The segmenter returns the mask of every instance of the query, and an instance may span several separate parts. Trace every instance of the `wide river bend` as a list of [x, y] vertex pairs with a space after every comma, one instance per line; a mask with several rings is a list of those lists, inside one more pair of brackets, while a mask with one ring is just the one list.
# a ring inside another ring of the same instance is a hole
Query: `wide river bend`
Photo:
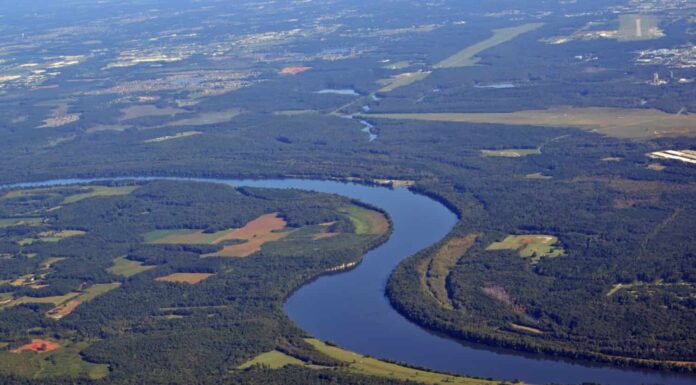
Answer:
[[[330, 181], [300, 180], [239, 180], [172, 178], [118, 178], [123, 179], [169, 179], [202, 181], [241, 186], [277, 188], [294, 188], [341, 195], [360, 200], [381, 208], [389, 214], [395, 229], [388, 241], [365, 255], [363, 262], [357, 268], [341, 273], [324, 276], [300, 288], [286, 301], [284, 308], [291, 319], [310, 334], [320, 339], [334, 342], [347, 349], [364, 354], [447, 372], [500, 379], [518, 379], [535, 384], [555, 383], [576, 384], [591, 382], [612, 385], [662, 384], [669, 385], [696, 385], [696, 375], [667, 373], [647, 370], [617, 368], [589, 363], [535, 356], [460, 342], [431, 333], [407, 320], [393, 309], [385, 295], [385, 285], [393, 269], [404, 259], [445, 237], [457, 221], [456, 215], [437, 201], [402, 188], [396, 189]], [[86, 183], [96, 179], [63, 179], [32, 183], [17, 184], [12, 187], [23, 187]]]

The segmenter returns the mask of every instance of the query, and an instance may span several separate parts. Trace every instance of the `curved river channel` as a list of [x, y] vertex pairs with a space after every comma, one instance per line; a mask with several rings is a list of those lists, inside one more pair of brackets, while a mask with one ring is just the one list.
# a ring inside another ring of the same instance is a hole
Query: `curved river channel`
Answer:
[[[170, 178], [118, 178], [123, 179], [171, 179], [213, 182], [241, 186], [276, 188], [294, 188], [343, 195], [380, 207], [390, 215], [394, 226], [393, 233], [388, 241], [365, 255], [363, 262], [355, 269], [341, 273], [321, 277], [297, 290], [285, 303], [285, 311], [296, 324], [315, 337], [336, 343], [347, 349], [374, 357], [388, 359], [447, 372], [508, 380], [519, 379], [532, 384], [560, 383], [575, 384], [590, 382], [613, 385], [663, 384], [668, 385], [696, 385], [696, 376], [692, 374], [676, 374], [634, 369], [622, 369], [588, 363], [535, 356], [462, 343], [431, 333], [408, 321], [391, 307], [385, 295], [385, 285], [390, 274], [399, 262], [441, 239], [450, 231], [457, 221], [456, 215], [438, 202], [403, 188], [396, 189], [328, 181], [298, 180], [237, 180]], [[17, 184], [12, 187], [24, 187], [83, 183], [96, 181], [92, 179], [63, 179], [35, 183]]]

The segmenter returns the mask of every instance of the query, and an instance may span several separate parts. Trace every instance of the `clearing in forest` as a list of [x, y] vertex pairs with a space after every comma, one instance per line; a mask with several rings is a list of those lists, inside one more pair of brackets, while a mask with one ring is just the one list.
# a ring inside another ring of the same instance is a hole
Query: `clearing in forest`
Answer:
[[178, 283], [197, 284], [205, 280], [215, 274], [205, 273], [175, 273], [162, 277], [156, 278], [156, 281]]
[[239, 366], [238, 369], [244, 370], [255, 365], [261, 365], [273, 369], [278, 369], [290, 365], [304, 366], [305, 362], [276, 350], [274, 350], [269, 352], [263, 353]]
[[60, 344], [48, 340], [40, 339], [32, 339], [31, 343], [21, 346], [15, 349], [11, 350], [12, 353], [20, 353], [24, 351], [32, 351], [38, 353], [44, 353], [59, 349], [61, 346]]
[[537, 155], [541, 154], [541, 150], [538, 148], [533, 149], [513, 149], [491, 150], [481, 150], [482, 155], [485, 157], [498, 157], [515, 158], [527, 156], [532, 155]]
[[[89, 346], [89, 342], [75, 342], [64, 340], [56, 342], [45, 339], [33, 339], [32, 343], [8, 352], [0, 352], [0, 373], [9, 374], [20, 377], [33, 379], [54, 378], [58, 377], [75, 379], [71, 382], [81, 382], [76, 379], [88, 379], [95, 380], [106, 377], [109, 373], [109, 366], [104, 364], [96, 364], [87, 362], [82, 359], [81, 352]], [[31, 354], [27, 352], [36, 352]]]
[[145, 271], [155, 268], [157, 266], [151, 265], [145, 265], [141, 262], [128, 259], [125, 257], [119, 257], [114, 259], [113, 266], [107, 269], [107, 271], [113, 274], [122, 276], [126, 277], [130, 277]]
[[17, 226], [37, 226], [41, 224], [44, 218], [35, 218], [23, 217], [21, 218], [0, 218], [0, 228], [12, 227]]
[[42, 242], [55, 243], [67, 238], [82, 236], [86, 234], [86, 231], [76, 230], [66, 230], [56, 231], [50, 230], [52, 231], [45, 231], [37, 234], [33, 237], [29, 238], [25, 238], [16, 242], [21, 246], [31, 245], [36, 242]]
[[263, 244], [285, 238], [289, 233], [280, 231], [285, 229], [287, 225], [286, 221], [278, 216], [278, 212], [261, 216], [251, 221], [241, 228], [224, 230], [216, 233], [206, 233], [202, 230], [158, 230], [145, 235], [145, 242], [159, 244], [203, 244], [214, 245], [229, 241], [246, 241], [242, 243], [227, 245], [219, 252], [204, 255], [202, 256], [246, 257], [260, 250]]
[[90, 186], [88, 192], [72, 195], [64, 199], [63, 204], [68, 204], [77, 202], [86, 199], [96, 197], [105, 197], [127, 195], [136, 190], [140, 186], [118, 186], [114, 187], [104, 186]]
[[542, 26], [542, 23], [529, 23], [520, 26], [498, 29], [493, 30], [493, 36], [485, 40], [468, 47], [451, 56], [435, 65], [435, 68], [456, 68], [476, 65], [480, 59], [475, 56], [488, 49], [511, 40], [524, 33], [532, 31]]
[[655, 109], [612, 108], [598, 107], [576, 108], [564, 106], [551, 108], [543, 110], [528, 110], [505, 113], [426, 113], [360, 114], [354, 115], [362, 118], [379, 119], [409, 120], [496, 124], [553, 127], [568, 127], [577, 128], [614, 137], [639, 139], [669, 136], [691, 136], [696, 135], [696, 114], [671, 114]]
[[121, 283], [110, 283], [106, 284], [95, 284], [77, 293], [70, 293], [78, 295], [65, 302], [60, 303], [55, 307], [47, 312], [46, 316], [53, 319], [58, 320], [70, 314], [79, 306], [84, 303], [92, 300], [99, 296], [117, 288], [120, 287]]
[[478, 234], [469, 234], [463, 237], [450, 239], [430, 258], [426, 259], [419, 264], [418, 269], [420, 274], [421, 286], [435, 298], [441, 306], [450, 309], [454, 308], [447, 288], [447, 279], [452, 269], [474, 243]]
[[377, 211], [354, 205], [355, 206], [345, 207], [339, 211], [348, 215], [355, 228], [355, 233], [358, 234], [381, 235], [385, 234], [389, 231], [390, 225], [389, 221], [385, 215]]
[[520, 256], [524, 258], [531, 258], [532, 263], [538, 263], [541, 258], [545, 257], [550, 258], [564, 256], [564, 248], [556, 246], [558, 239], [557, 237], [548, 235], [509, 235], [502, 241], [493, 243], [485, 249], [490, 251], [499, 250], [513, 250], [518, 251]]

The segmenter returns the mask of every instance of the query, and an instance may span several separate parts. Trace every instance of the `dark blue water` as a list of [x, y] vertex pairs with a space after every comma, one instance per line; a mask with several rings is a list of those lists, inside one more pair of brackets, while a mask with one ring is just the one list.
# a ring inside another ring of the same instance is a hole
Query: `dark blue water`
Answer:
[[[240, 186], [283, 188], [296, 188], [338, 194], [361, 200], [383, 209], [390, 215], [394, 225], [394, 231], [388, 242], [367, 254], [362, 264], [353, 270], [320, 278], [296, 291], [285, 303], [285, 311], [297, 325], [315, 337], [334, 342], [352, 351], [443, 371], [500, 379], [520, 379], [528, 383], [540, 384], [553, 383], [576, 384], [591, 382], [613, 385], [662, 384], [669, 385], [696, 385], [696, 375], [662, 373], [655, 371], [627, 369], [545, 358], [461, 343], [428, 332], [405, 319], [392, 308], [384, 294], [385, 285], [391, 272], [402, 260], [444, 237], [456, 223], [456, 216], [439, 202], [403, 189], [393, 189], [326, 181], [289, 180], [246, 181], [195, 179], [200, 181], [217, 182]], [[21, 186], [73, 184], [89, 180], [57, 180], [47, 182], [23, 184]]]

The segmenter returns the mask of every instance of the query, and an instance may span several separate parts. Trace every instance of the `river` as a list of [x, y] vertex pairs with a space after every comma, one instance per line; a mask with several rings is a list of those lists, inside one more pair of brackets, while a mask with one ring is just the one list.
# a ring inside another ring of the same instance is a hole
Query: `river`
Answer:
[[[672, 385], [696, 385], [696, 375], [611, 367], [589, 363], [543, 357], [463, 343], [431, 333], [410, 322], [393, 309], [385, 296], [385, 286], [390, 273], [402, 260], [442, 238], [450, 231], [457, 221], [456, 215], [438, 202], [403, 188], [395, 189], [329, 181], [299, 180], [227, 180], [182, 178], [188, 180], [224, 183], [229, 185], [275, 188], [295, 188], [342, 195], [362, 201], [384, 209], [392, 219], [394, 230], [389, 240], [366, 255], [362, 263], [353, 270], [321, 277], [297, 290], [285, 303], [285, 311], [298, 326], [317, 338], [337, 343], [347, 349], [374, 357], [388, 359], [447, 372], [500, 379], [518, 379], [535, 384], [555, 383], [576, 384], [591, 382], [613, 385], [659, 384]], [[36, 183], [17, 184], [17, 187], [40, 186], [89, 182], [94, 180], [63, 179]]]

